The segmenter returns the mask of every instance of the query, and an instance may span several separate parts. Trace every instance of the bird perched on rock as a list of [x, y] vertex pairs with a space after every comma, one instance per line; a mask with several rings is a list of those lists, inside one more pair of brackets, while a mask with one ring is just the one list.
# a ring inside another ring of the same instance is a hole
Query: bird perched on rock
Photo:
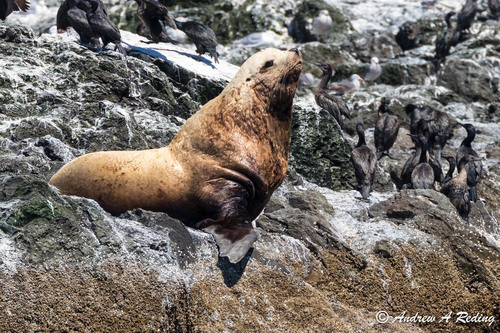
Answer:
[[444, 194], [449, 198], [451, 202], [456, 208], [463, 219], [468, 222], [468, 218], [470, 211], [471, 206], [470, 203], [471, 202], [470, 193], [467, 183], [467, 179], [468, 177], [466, 165], [471, 164], [480, 160], [472, 155], [466, 155], [461, 158], [458, 164], [459, 173], [449, 181], [442, 186], [441, 191]]
[[330, 90], [335, 91], [337, 94], [342, 95], [359, 90], [361, 83], [363, 80], [358, 74], [354, 74], [347, 80], [346, 80], [334, 83], [330, 85], [328, 85], [327, 89]]
[[406, 112], [410, 119], [410, 134], [417, 135], [421, 133], [422, 129], [418, 129], [419, 125], [426, 124], [424, 121], [424, 123], [420, 122], [423, 118], [425, 120], [427, 117], [429, 110], [425, 108], [420, 108], [413, 104], [408, 104], [405, 108]]
[[429, 164], [432, 168], [434, 172], [434, 180], [440, 183], [442, 182], [443, 176], [441, 160], [441, 156], [439, 153], [439, 161], [436, 156], [436, 152], [435, 150], [433, 154], [431, 151], [431, 147], [433, 146], [434, 142], [438, 140], [437, 138], [443, 134], [437, 133], [432, 133], [428, 141], [427, 150], [428, 148], [428, 162]]
[[389, 153], [389, 149], [393, 146], [396, 140], [399, 131], [400, 123], [398, 118], [388, 107], [388, 100], [384, 97], [378, 110], [379, 117], [375, 126], [374, 136], [377, 158], [379, 159], [386, 155], [393, 159], [395, 159]]
[[437, 161], [441, 164], [441, 153], [448, 140], [452, 137], [452, 131], [449, 117], [447, 113], [443, 111], [433, 110], [427, 113], [427, 117], [425, 119], [426, 127], [425, 125], [423, 129], [423, 133], [429, 142], [429, 146], [430, 150], [434, 155]]
[[304, 43], [318, 40], [317, 37], [313, 35], [307, 27], [308, 24], [306, 20], [303, 16], [299, 11], [294, 17], [291, 22], [286, 25], [288, 32], [289, 36], [293, 39], [294, 42], [299, 43]]
[[415, 22], [405, 22], [399, 29], [399, 30], [395, 37], [396, 42], [400, 46], [403, 51], [406, 51], [418, 47], [419, 43], [419, 38], [421, 26]]
[[14, 11], [18, 11], [20, 10], [26, 12], [29, 8], [30, 4], [28, 0], [0, 0], [0, 18], [1, 20], [5, 20], [7, 16], [8, 16]]
[[419, 141], [421, 148], [419, 159], [419, 163], [416, 165], [411, 174], [411, 180], [412, 188], [417, 189], [432, 189], [434, 185], [435, 178], [433, 169], [428, 162], [427, 157], [427, 140], [423, 135], [419, 135], [415, 137]]
[[449, 168], [446, 174], [441, 182], [441, 188], [442, 188], [447, 185], [448, 182], [453, 178], [453, 174], [455, 170], [456, 166], [456, 161], [454, 157], [450, 156], [443, 156], [443, 158], [447, 160], [449, 164]]
[[[470, 200], [474, 202], [478, 201], [477, 186], [482, 174], [482, 164], [479, 158], [478, 154], [471, 146], [471, 144], [474, 139], [476, 135], [475, 127], [471, 124], [464, 124], [458, 123], [465, 128], [467, 132], [467, 136], [462, 142], [457, 152], [456, 159], [458, 162], [466, 155], [470, 155], [476, 158], [475, 162], [465, 164], [465, 168], [467, 169], [467, 184], [470, 188]], [[458, 172], [461, 172], [462, 166], [459, 162], [458, 169]]]
[[310, 73], [304, 73], [302, 72], [299, 77], [299, 82], [298, 87], [308, 87], [313, 85], [315, 81], [315, 80], [314, 76]]
[[177, 29], [175, 22], [168, 14], [167, 8], [156, 0], [135, 0], [138, 5], [137, 13], [143, 24], [151, 34], [152, 40], [145, 43], [154, 43], [165, 42], [177, 44], [177, 42], [169, 37], [165, 32], [162, 23], [167, 26], [169, 26], [174, 29]]
[[500, 19], [500, 0], [488, 0], [488, 6], [490, 11], [492, 15], [496, 17], [497, 21], [498, 20]]
[[419, 163], [419, 161], [423, 148], [420, 142], [416, 139], [418, 135], [408, 134], [411, 138], [415, 145], [415, 151], [411, 157], [406, 161], [401, 172], [400, 182], [399, 187], [401, 189], [411, 183], [411, 175], [414, 169]]
[[[86, 9], [87, 16], [88, 22], [92, 30], [96, 36], [100, 37], [103, 43], [102, 52], [109, 43], [115, 43], [115, 50], [117, 49], [126, 57], [126, 53], [121, 45], [121, 35], [120, 31], [113, 22], [108, 19], [105, 9], [101, 6], [99, 0], [89, 0], [90, 4], [90, 9]], [[79, 0], [78, 2], [84, 2], [83, 0]]]
[[272, 47], [276, 48], [280, 46], [281, 42], [281, 37], [273, 31], [266, 31], [262, 32], [258, 32], [252, 33], [238, 40], [235, 40], [234, 43], [237, 44], [254, 47]]
[[450, 51], [453, 41], [453, 32], [451, 20], [451, 17], [456, 14], [453, 10], [445, 15], [446, 27], [437, 38], [435, 44], [435, 55], [434, 59], [435, 65], [435, 71], [437, 72], [441, 64], [444, 60], [450, 53]]
[[374, 81], [381, 75], [382, 71], [382, 69], [380, 65], [378, 57], [372, 57], [370, 61], [370, 64], [364, 77], [364, 81]]
[[[87, 18], [87, 11], [91, 9], [91, 5], [89, 1], [83, 0], [64, 0], [58, 10], [56, 20], [56, 25], [59, 32], [63, 32], [72, 27], [77, 32], [80, 37], [80, 42], [85, 45], [90, 47], [99, 48], [101, 44], [98, 37], [91, 28]], [[106, 14], [106, 9], [103, 3], [101, 1], [100, 6]]]
[[363, 199], [366, 200], [370, 194], [375, 175], [377, 159], [373, 150], [366, 145], [364, 130], [362, 123], [357, 123], [356, 130], [358, 134], [358, 143], [351, 153], [351, 161], [354, 167], [356, 177], [359, 185], [361, 185], [361, 191]]
[[467, 0], [465, 4], [462, 8], [457, 15], [457, 31], [460, 32], [460, 40], [463, 40], [465, 30], [469, 31], [471, 26], [474, 21], [477, 10], [478, 12], [478, 7], [476, 1], [478, 0]]
[[318, 37], [320, 36], [327, 35], [332, 30], [333, 26], [333, 21], [327, 9], [320, 11], [317, 17], [315, 17], [312, 23], [312, 27], [311, 32], [314, 35]]
[[207, 26], [203, 24], [197, 22], [191, 21], [181, 22], [175, 19], [174, 20], [177, 28], [184, 32], [193, 42], [197, 49], [198, 56], [197, 60], [200, 61], [201, 56], [205, 53], [209, 53], [216, 63], [218, 63], [218, 54], [216, 48], [218, 43], [217, 38], [213, 30]]
[[321, 69], [323, 75], [315, 93], [315, 100], [318, 106], [322, 108], [332, 115], [336, 120], [342, 130], [344, 125], [342, 114], [349, 119], [351, 119], [350, 113], [349, 109], [344, 100], [340, 97], [328, 94], [326, 90], [327, 85], [333, 74], [333, 70], [330, 64], [322, 63], [312, 63]]

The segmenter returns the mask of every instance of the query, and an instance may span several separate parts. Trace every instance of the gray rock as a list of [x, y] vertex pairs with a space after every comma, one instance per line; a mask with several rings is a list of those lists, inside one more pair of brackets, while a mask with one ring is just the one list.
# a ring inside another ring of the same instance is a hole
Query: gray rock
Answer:
[[497, 100], [500, 96], [498, 91], [500, 80], [492, 74], [491, 70], [471, 59], [464, 59], [450, 58], [446, 63], [438, 80], [438, 84], [447, 87], [459, 95], [464, 97], [469, 101], [487, 101], [489, 102]]
[[334, 189], [351, 188], [356, 182], [354, 178], [354, 171], [350, 159], [350, 155], [352, 147], [343, 135], [339, 126], [333, 117], [323, 110], [317, 110], [320, 108], [300, 103], [296, 103], [294, 109], [292, 124], [292, 134], [290, 152], [291, 150], [290, 164], [294, 169], [306, 179], [319, 185], [328, 187]]

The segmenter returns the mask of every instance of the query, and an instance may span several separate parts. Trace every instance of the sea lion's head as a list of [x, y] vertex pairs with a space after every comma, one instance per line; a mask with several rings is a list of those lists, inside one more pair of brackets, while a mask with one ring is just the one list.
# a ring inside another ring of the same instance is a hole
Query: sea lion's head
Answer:
[[299, 51], [295, 48], [285, 51], [269, 48], [258, 52], [245, 61], [236, 75], [226, 88], [226, 92], [234, 88], [238, 88], [240, 97], [248, 101], [258, 100], [270, 107], [285, 110], [290, 110], [297, 86], [302, 68], [302, 58]]

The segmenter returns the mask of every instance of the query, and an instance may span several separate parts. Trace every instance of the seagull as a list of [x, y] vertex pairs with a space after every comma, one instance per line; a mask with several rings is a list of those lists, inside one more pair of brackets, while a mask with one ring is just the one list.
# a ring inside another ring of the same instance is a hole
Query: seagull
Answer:
[[331, 90], [335, 91], [338, 95], [343, 95], [346, 93], [354, 92], [358, 90], [359, 90], [361, 82], [363, 79], [358, 74], [354, 74], [347, 80], [346, 80], [332, 84], [327, 87], [327, 90]]
[[333, 27], [333, 21], [328, 11], [329, 10], [321, 10], [318, 16], [313, 20], [311, 33], [314, 35], [319, 36], [325, 35], [329, 33], [332, 29]]
[[364, 81], [375, 81], [381, 74], [382, 70], [379, 61], [380, 60], [376, 57], [372, 57], [366, 75], [365, 73]]

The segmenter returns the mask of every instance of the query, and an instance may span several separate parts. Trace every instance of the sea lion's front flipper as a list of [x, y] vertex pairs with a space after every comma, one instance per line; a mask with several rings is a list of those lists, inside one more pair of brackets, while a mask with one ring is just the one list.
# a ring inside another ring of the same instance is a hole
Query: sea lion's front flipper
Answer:
[[250, 222], [248, 225], [238, 225], [229, 227], [213, 225], [203, 228], [204, 231], [212, 234], [219, 248], [219, 255], [223, 257], [227, 257], [232, 264], [237, 263], [243, 259], [257, 239], [257, 235]]

